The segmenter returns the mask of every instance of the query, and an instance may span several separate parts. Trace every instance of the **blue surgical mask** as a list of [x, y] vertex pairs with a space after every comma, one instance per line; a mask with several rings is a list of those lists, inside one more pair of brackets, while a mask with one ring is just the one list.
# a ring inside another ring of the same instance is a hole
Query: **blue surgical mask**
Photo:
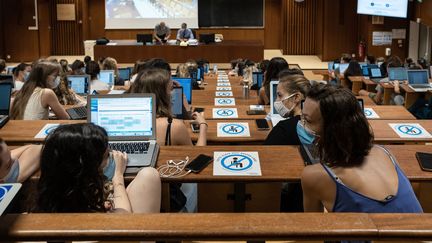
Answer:
[[104, 167], [103, 172], [104, 174], [110, 182], [113, 179], [115, 171], [116, 165], [113, 157], [111, 153], [110, 154], [108, 160], [108, 162], [106, 166]]
[[302, 144], [308, 145], [312, 145], [316, 138], [317, 137], [315, 133], [309, 129], [305, 128], [305, 127], [302, 123], [302, 121], [299, 121], [296, 128], [299, 139]]
[[24, 74], [24, 80], [22, 81], [28, 81], [28, 80], [30, 73], [25, 71]]
[[4, 183], [16, 183], [18, 182], [19, 172], [19, 163], [17, 159], [15, 160], [14, 160], [9, 172], [6, 176], [2, 179]]

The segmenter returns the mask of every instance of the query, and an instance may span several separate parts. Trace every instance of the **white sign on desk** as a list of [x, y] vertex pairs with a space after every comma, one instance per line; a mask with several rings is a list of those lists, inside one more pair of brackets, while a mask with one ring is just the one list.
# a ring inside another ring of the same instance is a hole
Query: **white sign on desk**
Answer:
[[230, 87], [216, 87], [216, 91], [230, 91], [233, 89]]
[[47, 135], [51, 132], [55, 130], [60, 124], [46, 124], [38, 133], [35, 137], [36, 138], [46, 138]]
[[217, 86], [220, 87], [229, 87], [232, 85], [229, 83], [217, 83]]
[[235, 98], [215, 98], [215, 106], [235, 106]]
[[217, 123], [217, 136], [220, 137], [250, 137], [250, 132], [249, 125], [246, 121], [246, 123], [238, 123], [235, 122], [231, 123]]
[[389, 126], [402, 138], [432, 138], [432, 135], [421, 126], [420, 124], [416, 123], [389, 123]]
[[378, 114], [371, 108], [364, 108], [364, 113], [367, 119], [378, 119], [380, 118]]
[[231, 91], [217, 91], [215, 94], [216, 97], [231, 97], [233, 96], [233, 92]]
[[237, 108], [213, 108], [213, 118], [216, 119], [220, 118], [221, 119], [225, 119], [238, 118], [238, 115]]
[[262, 176], [260, 165], [259, 155], [258, 152], [251, 152], [214, 152], [213, 175], [216, 176]]

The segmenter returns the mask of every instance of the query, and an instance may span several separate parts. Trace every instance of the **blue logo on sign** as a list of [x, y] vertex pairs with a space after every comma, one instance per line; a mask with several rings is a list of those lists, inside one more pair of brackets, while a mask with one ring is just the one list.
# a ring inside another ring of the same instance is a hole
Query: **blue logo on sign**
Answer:
[[372, 116], [372, 112], [369, 110], [364, 110], [364, 113], [366, 117]]
[[232, 100], [228, 99], [219, 99], [218, 102], [220, 104], [231, 104], [232, 102]]
[[5, 186], [1, 186], [0, 189], [0, 201], [2, 201], [7, 193], [12, 187], [12, 185], [3, 185]]
[[51, 132], [55, 130], [57, 127], [58, 126], [54, 126], [52, 127], [51, 127], [45, 130], [45, 135], [47, 135]]
[[411, 125], [401, 125], [396, 128], [401, 132], [405, 134], [410, 135], [416, 136], [422, 134], [422, 130], [419, 128], [415, 126]]
[[231, 116], [235, 113], [234, 112], [233, 110], [221, 109], [222, 110], [218, 110], [216, 113], [221, 116]]
[[234, 171], [241, 171], [249, 169], [253, 164], [253, 159], [248, 156], [240, 154], [232, 154], [222, 158], [221, 163], [223, 167], [223, 168]]
[[241, 125], [237, 124], [228, 124], [222, 127], [222, 131], [228, 134], [240, 134], [245, 131], [245, 127]]

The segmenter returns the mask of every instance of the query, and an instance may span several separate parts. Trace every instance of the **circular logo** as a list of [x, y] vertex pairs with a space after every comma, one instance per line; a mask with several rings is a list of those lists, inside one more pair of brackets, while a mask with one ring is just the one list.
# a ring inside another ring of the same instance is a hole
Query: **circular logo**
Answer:
[[411, 125], [401, 125], [397, 127], [398, 130], [403, 133], [409, 135], [416, 136], [422, 134], [422, 130], [419, 128], [415, 126]]
[[243, 171], [248, 169], [252, 167], [253, 163], [253, 159], [249, 156], [244, 154], [230, 154], [226, 156], [222, 157], [221, 162], [222, 167], [225, 169], [232, 171]]
[[245, 127], [241, 125], [237, 124], [227, 124], [222, 127], [222, 131], [228, 134], [239, 134], [245, 131]]
[[233, 110], [225, 109], [220, 109], [222, 110], [218, 110], [216, 113], [220, 116], [230, 116], [234, 115], [234, 111]]
[[4, 197], [8, 191], [7, 188], [3, 187], [0, 187], [0, 201], [4, 199]]
[[364, 110], [364, 113], [366, 117], [372, 116], [372, 112], [369, 110]]
[[219, 99], [218, 102], [220, 104], [231, 104], [232, 102], [232, 100], [228, 99]]
[[49, 135], [50, 132], [54, 131], [57, 127], [58, 126], [55, 126], [51, 127], [45, 130], [45, 134], [48, 135]]

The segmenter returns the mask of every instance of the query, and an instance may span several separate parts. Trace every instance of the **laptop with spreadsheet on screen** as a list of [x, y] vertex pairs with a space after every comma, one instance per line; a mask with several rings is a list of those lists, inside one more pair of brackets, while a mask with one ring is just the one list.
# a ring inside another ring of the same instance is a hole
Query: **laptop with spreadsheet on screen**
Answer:
[[84, 95], [84, 96], [88, 95], [89, 91], [89, 84], [91, 80], [90, 76], [88, 75], [68, 75], [67, 78], [69, 85], [69, 87], [73, 90], [79, 95]]
[[156, 162], [159, 150], [159, 147], [156, 142], [156, 102], [154, 94], [122, 94], [118, 95], [94, 95], [88, 96], [88, 121], [104, 128], [107, 132], [109, 140], [109, 149], [125, 152], [128, 154], [128, 162], [127, 167], [135, 167], [154, 166]]

